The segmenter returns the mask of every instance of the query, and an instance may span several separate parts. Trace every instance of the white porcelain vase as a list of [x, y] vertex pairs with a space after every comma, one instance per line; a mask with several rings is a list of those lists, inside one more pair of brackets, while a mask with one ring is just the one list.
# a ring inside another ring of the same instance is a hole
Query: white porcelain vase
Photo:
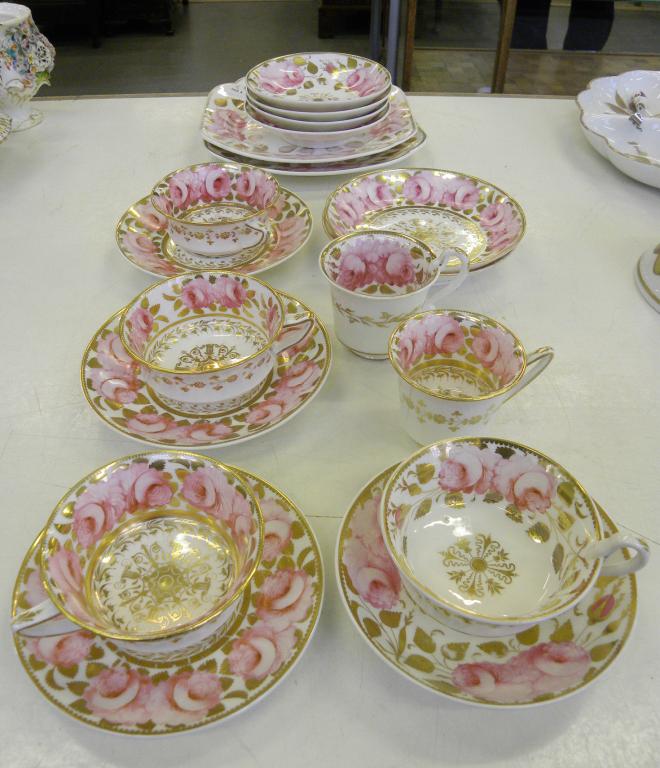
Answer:
[[11, 121], [10, 131], [18, 131], [32, 127], [41, 121], [43, 115], [31, 106], [30, 102], [42, 85], [49, 84], [49, 77], [54, 65], [55, 49], [35, 25], [28, 7], [12, 3], [0, 2], [0, 116]]

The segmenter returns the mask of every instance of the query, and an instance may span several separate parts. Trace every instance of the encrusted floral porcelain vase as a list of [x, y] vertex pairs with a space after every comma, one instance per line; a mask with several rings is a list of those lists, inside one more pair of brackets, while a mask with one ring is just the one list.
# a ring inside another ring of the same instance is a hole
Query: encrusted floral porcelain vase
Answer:
[[12, 3], [0, 2], [0, 117], [8, 118], [11, 122], [10, 131], [24, 130], [38, 124], [42, 118], [42, 113], [31, 106], [30, 102], [42, 85], [49, 84], [49, 77], [54, 65], [55, 49], [35, 25], [28, 7]]

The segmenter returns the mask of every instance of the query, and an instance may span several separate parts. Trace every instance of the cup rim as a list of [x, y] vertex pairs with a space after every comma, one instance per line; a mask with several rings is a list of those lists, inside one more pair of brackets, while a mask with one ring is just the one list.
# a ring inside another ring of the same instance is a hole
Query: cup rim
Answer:
[[[487, 400], [501, 395], [510, 390], [520, 382], [527, 368], [527, 353], [520, 339], [508, 327], [489, 316], [463, 309], [432, 309], [412, 314], [396, 326], [389, 337], [388, 346], [388, 357], [395, 371], [404, 381], [415, 389], [435, 398], [460, 402], [470, 402]], [[487, 326], [499, 328], [509, 334], [519, 346], [522, 356], [521, 367], [515, 377], [508, 383], [488, 393], [480, 395], [440, 395], [437, 391], [413, 381], [402, 369], [394, 353], [393, 346], [395, 336], [400, 333], [404, 326], [412, 320], [431, 314], [459, 315], [484, 322]]]
[[[224, 371], [242, 365], [267, 351], [277, 340], [284, 324], [286, 313], [284, 305], [280, 295], [274, 288], [264, 281], [254, 276], [228, 270], [201, 270], [171, 277], [153, 283], [128, 302], [119, 312], [119, 338], [127, 353], [141, 365], [151, 370], [173, 375], [203, 375], [207, 373]], [[227, 276], [256, 281], [272, 293], [281, 310], [280, 323], [265, 346], [248, 356], [236, 361], [223, 364], [221, 368], [206, 371], [180, 370], [167, 368], [148, 362], [129, 346], [125, 327], [128, 314], [153, 289], [169, 283], [187, 278], [194, 279], [209, 274]]]
[[435, 441], [419, 449], [407, 457], [395, 467], [384, 486], [378, 516], [379, 524], [386, 549], [393, 560], [398, 571], [407, 579], [428, 599], [455, 614], [467, 617], [475, 621], [495, 625], [509, 625], [514, 626], [538, 622], [559, 615], [574, 606], [592, 586], [600, 573], [603, 558], [596, 558], [592, 562], [590, 575], [577, 595], [558, 607], [542, 612], [522, 617], [487, 617], [478, 612], [449, 603], [417, 579], [405, 560], [394, 546], [385, 521], [387, 507], [395, 480], [403, 466], [407, 466], [435, 447], [458, 443], [474, 445], [482, 441], [520, 449], [535, 456], [551, 465], [579, 490], [585, 500], [594, 532], [594, 536], [597, 541], [603, 540], [600, 516], [593, 500], [581, 483], [559, 463], [538, 450], [519, 442], [501, 438], [481, 436], [477, 437], [458, 437]]
[[[217, 162], [197, 163], [169, 172], [154, 184], [150, 193], [150, 202], [157, 212], [169, 220], [185, 225], [194, 226], [210, 227], [245, 222], [266, 212], [270, 206], [280, 197], [282, 189], [276, 178], [264, 170], [253, 165], [234, 163], [230, 161], [219, 161]], [[259, 208], [254, 207], [252, 211], [239, 218], [223, 220], [214, 222], [192, 222], [162, 210], [155, 201], [158, 196], [156, 189], [159, 185], [166, 183], [170, 178], [179, 173], [189, 170], [196, 169], [202, 166], [211, 166], [211, 165], [239, 173], [248, 170], [256, 170], [263, 174], [275, 184], [275, 193], [269, 205]]]
[[[74, 624], [91, 632], [96, 635], [110, 639], [128, 642], [150, 642], [169, 638], [195, 630], [217, 617], [238, 600], [248, 587], [261, 563], [263, 553], [265, 526], [262, 510], [257, 497], [240, 470], [208, 456], [181, 450], [172, 450], [164, 449], [138, 453], [121, 457], [93, 470], [67, 490], [57, 503], [42, 529], [43, 536], [39, 549], [40, 564], [39, 575], [48, 597], [63, 616]], [[137, 459], [166, 454], [175, 457], [184, 457], [197, 462], [201, 459], [207, 462], [235, 477], [246, 491], [253, 504], [257, 519], [258, 546], [254, 564], [235, 593], [225, 602], [211, 612], [201, 617], [194, 622], [173, 629], [163, 630], [143, 637], [104, 630], [90, 624], [69, 612], [53, 592], [44, 574], [46, 569], [48, 540], [47, 533], [54, 519], [73, 488], [89, 481], [99, 472], [111, 469], [118, 465]]]
[[[447, 259], [440, 256], [424, 242], [409, 235], [390, 230], [380, 229], [367, 229], [356, 231], [352, 231], [333, 239], [324, 247], [319, 256], [319, 266], [323, 275], [332, 287], [350, 296], [380, 301], [407, 298], [415, 295], [431, 287], [440, 274], [445, 265]], [[404, 240], [428, 253], [434, 257], [436, 265], [436, 273], [432, 279], [413, 291], [403, 294], [386, 296], [366, 294], [358, 291], [352, 291], [341, 286], [332, 279], [326, 270], [326, 263], [328, 255], [331, 249], [341, 242], [370, 235], [384, 235]], [[461, 248], [454, 248], [463, 252]]]

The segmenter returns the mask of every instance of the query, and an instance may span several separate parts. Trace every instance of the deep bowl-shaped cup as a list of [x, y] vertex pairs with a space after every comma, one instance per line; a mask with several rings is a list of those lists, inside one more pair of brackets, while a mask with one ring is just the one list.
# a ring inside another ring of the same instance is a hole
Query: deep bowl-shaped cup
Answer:
[[155, 185], [152, 191], [151, 202], [155, 209], [167, 219], [168, 232], [173, 242], [185, 252], [198, 256], [218, 258], [218, 268], [230, 268], [255, 259], [269, 243], [271, 235], [271, 221], [267, 211], [280, 194], [280, 187], [272, 175], [252, 166], [225, 162], [198, 164], [168, 174]]
[[403, 426], [413, 440], [423, 445], [440, 438], [467, 431], [473, 431], [476, 425], [484, 425], [499, 407], [540, 374], [553, 358], [553, 350], [546, 346], [528, 354], [517, 336], [502, 324], [489, 317], [465, 310], [432, 310], [411, 316], [396, 327], [389, 340], [389, 359], [399, 378], [400, 401]]
[[[637, 537], [619, 534], [604, 538], [597, 507], [579, 482], [555, 461], [533, 449], [509, 441], [491, 438], [462, 438], [436, 442], [416, 452], [397, 467], [384, 488], [379, 519], [386, 547], [408, 586], [443, 611], [467, 621], [460, 630], [478, 634], [485, 628], [499, 628], [509, 633], [552, 618], [572, 608], [594, 584], [598, 576], [619, 576], [642, 568], [648, 560], [648, 546]], [[637, 550], [633, 558], [605, 558], [627, 547]]]
[[[331, 287], [335, 332], [342, 343], [358, 355], [372, 359], [387, 358], [389, 337], [398, 324], [423, 307], [432, 289], [438, 298], [455, 291], [468, 275], [468, 257], [459, 249], [447, 249], [439, 254], [417, 239], [394, 232], [373, 230], [366, 232], [354, 232], [336, 239], [329, 243], [320, 254], [320, 268]], [[453, 270], [446, 275], [447, 280], [438, 286], [437, 282], [447, 268], [448, 261], [457, 256], [461, 264], [459, 273]]]
[[254, 277], [225, 271], [205, 271], [170, 278], [154, 284], [141, 293], [126, 306], [120, 315], [119, 336], [126, 350], [141, 366], [144, 379], [156, 398], [168, 409], [190, 415], [219, 413], [236, 408], [255, 397], [267, 383], [279, 353], [300, 341], [311, 329], [313, 321], [308, 311], [288, 315], [279, 294], [266, 283]]
[[169, 660], [196, 653], [216, 639], [231, 621], [260, 562], [263, 548], [264, 524], [257, 499], [240, 473], [220, 463], [194, 453], [164, 451], [124, 457], [98, 469], [77, 483], [62, 498], [46, 523], [40, 556], [40, 577], [49, 598], [13, 618], [13, 630], [31, 636], [49, 636], [84, 629], [114, 642], [121, 650], [136, 656], [157, 660]]

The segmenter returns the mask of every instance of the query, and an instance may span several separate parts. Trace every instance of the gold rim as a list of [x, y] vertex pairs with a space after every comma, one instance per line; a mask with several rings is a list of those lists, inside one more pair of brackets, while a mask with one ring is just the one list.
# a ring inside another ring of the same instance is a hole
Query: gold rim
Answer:
[[379, 519], [386, 548], [398, 567], [406, 576], [422, 593], [454, 614], [466, 615], [478, 622], [514, 626], [556, 616], [574, 606], [591, 587], [600, 570], [599, 560], [594, 560], [587, 579], [583, 581], [584, 586], [577, 596], [565, 601], [558, 607], [532, 615], [519, 617], [484, 617], [477, 612], [466, 608], [461, 608], [447, 601], [417, 579], [394, 545], [386, 521], [387, 510], [395, 482], [402, 471], [428, 452], [430, 448], [445, 446], [458, 443], [476, 445], [481, 448], [488, 444], [520, 449], [535, 456], [554, 468], [578, 489], [586, 503], [597, 540], [602, 540], [600, 520], [592, 499], [583, 487], [565, 468], [549, 457], [533, 448], [509, 440], [489, 437], [463, 437], [437, 441], [415, 452], [396, 467], [385, 484], [379, 513]]
[[[286, 316], [286, 312], [278, 292], [264, 281], [254, 276], [228, 270], [196, 270], [158, 281], [149, 286], [132, 299], [123, 309], [119, 310], [120, 318], [119, 337], [127, 353], [141, 365], [151, 370], [174, 375], [203, 375], [207, 373], [228, 370], [235, 367], [240, 366], [266, 352], [277, 340], [281, 332]], [[127, 315], [132, 310], [138, 308], [142, 298], [146, 298], [151, 291], [169, 283], [186, 279], [193, 280], [198, 277], [208, 275], [225, 276], [255, 281], [272, 293], [280, 308], [281, 312], [279, 325], [266, 345], [250, 355], [234, 362], [229, 362], [218, 369], [211, 369], [199, 371], [170, 369], [148, 362], [132, 349], [127, 337], [126, 328]]]
[[[520, 382], [527, 368], [527, 353], [520, 339], [505, 325], [487, 316], [465, 310], [450, 309], [442, 310], [433, 309], [413, 314], [397, 325], [390, 336], [388, 344], [388, 357], [397, 374], [411, 386], [415, 389], [436, 398], [440, 397], [445, 400], [464, 402], [482, 401], [497, 397], [510, 390]], [[514, 378], [506, 385], [484, 395], [454, 395], [442, 394], [412, 380], [401, 367], [394, 352], [393, 347], [395, 337], [399, 335], [408, 322], [433, 314], [439, 314], [457, 316], [478, 321], [492, 328], [498, 328], [509, 334], [514, 340], [520, 350], [522, 358], [520, 370]]]
[[[351, 296], [358, 296], [362, 298], [381, 300], [410, 297], [431, 286], [436, 278], [440, 276], [440, 271], [420, 287], [413, 291], [396, 296], [386, 296], [370, 295], [351, 291], [337, 284], [326, 271], [325, 262], [330, 250], [342, 242], [362, 236], [375, 235], [381, 235], [402, 239], [419, 248], [426, 252], [432, 257], [433, 261], [437, 262], [439, 258], [425, 242], [408, 235], [390, 230], [369, 229], [360, 231], [352, 231], [336, 238], [324, 247], [319, 256], [319, 265], [323, 275], [333, 287]], [[455, 249], [465, 254], [464, 250], [456, 247]], [[448, 277], [453, 273], [447, 273]]]
[[[421, 171], [426, 171], [443, 174], [449, 174], [473, 181], [491, 188], [505, 197], [515, 208], [521, 220], [521, 230], [515, 242], [505, 249], [492, 260], [479, 265], [475, 264], [474, 269], [478, 269], [496, 262], [514, 250], [523, 238], [526, 232], [526, 216], [522, 207], [518, 201], [501, 188], [485, 180], [478, 177], [450, 170], [424, 167], [425, 168], [398, 168], [394, 169], [386, 168], [382, 169], [381, 173], [393, 174], [400, 173], [417, 173]], [[327, 234], [332, 238], [338, 237], [341, 233], [335, 230], [329, 219], [329, 211], [336, 195], [343, 190], [350, 187], [356, 182], [373, 175], [374, 171], [369, 171], [356, 176], [347, 182], [336, 187], [326, 200], [322, 216], [322, 224]], [[395, 205], [389, 208], [384, 208], [379, 210], [391, 210], [416, 206]]]
[[[611, 151], [620, 156], [637, 162], [643, 165], [649, 165], [653, 167], [660, 167], [660, 161], [650, 157], [646, 159], [639, 156], [626, 153], [619, 150], [613, 145], [609, 139], [585, 124], [585, 111], [580, 101], [581, 95], [591, 90], [592, 84], [599, 80], [605, 80], [610, 78], [606, 77], [593, 78], [587, 85], [586, 89], [576, 96], [576, 103], [579, 109], [579, 120], [584, 130], [604, 141], [607, 146]], [[601, 116], [607, 116], [606, 113]]]
[[641, 269], [640, 263], [638, 260], [636, 271], [637, 269], [637, 276], [640, 284], [644, 291], [653, 302], [660, 305], [660, 300], [654, 293], [650, 287], [646, 282], [642, 274]]
[[[249, 69], [245, 76], [246, 97], [249, 86], [251, 86], [250, 79], [255, 77], [258, 70], [271, 62], [279, 62], [291, 59], [292, 60], [297, 56], [316, 56], [320, 55], [329, 57], [336, 56], [346, 58], [353, 58], [357, 61], [367, 62], [385, 75], [386, 79], [385, 85], [376, 98], [371, 101], [361, 102], [355, 105], [356, 108], [378, 102], [392, 86], [392, 81], [390, 72], [378, 62], [359, 55], [355, 55], [335, 52], [299, 52], [267, 59], [261, 62]], [[261, 98], [262, 91], [259, 89], [254, 92]], [[268, 96], [277, 99], [278, 94], [268, 94]], [[290, 103], [284, 99], [279, 100], [285, 104]]]
[[[270, 206], [274, 204], [281, 194], [281, 188], [278, 181], [271, 175], [267, 173], [262, 169], [249, 164], [240, 164], [233, 161], [215, 162], [193, 164], [170, 172], [156, 183], [149, 194], [151, 204], [158, 212], [169, 220], [190, 226], [216, 226], [226, 223], [240, 223], [258, 216], [267, 211]], [[217, 222], [191, 222], [170, 214], [158, 207], [153, 199], [159, 194], [165, 194], [156, 192], [157, 187], [168, 182], [176, 174], [189, 170], [195, 170], [199, 168], [214, 165], [224, 166], [224, 169], [240, 173], [246, 170], [261, 170], [275, 185], [275, 193], [269, 205], [251, 212], [240, 218]]]
[[[261, 562], [264, 542], [264, 524], [262, 512], [257, 497], [241, 475], [230, 467], [213, 458], [180, 450], [163, 449], [124, 456], [96, 469], [80, 480], [61, 497], [44, 526], [40, 556], [41, 562], [40, 577], [48, 596], [63, 616], [76, 625], [86, 629], [99, 636], [107, 639], [134, 642], [149, 642], [169, 638], [198, 628], [217, 617], [237, 600], [248, 586]], [[46, 535], [57, 514], [73, 490], [87, 483], [99, 473], [108, 471], [122, 464], [141, 458], [149, 458], [163, 453], [173, 456], [184, 457], [192, 461], [207, 461], [216, 467], [235, 477], [246, 491], [256, 511], [259, 541], [254, 565], [245, 577], [241, 586], [230, 598], [215, 609], [194, 622], [171, 630], [164, 630], [143, 637], [112, 632], [107, 631], [80, 619], [69, 612], [50, 587], [49, 583], [44, 574], [48, 560], [48, 541]]]

